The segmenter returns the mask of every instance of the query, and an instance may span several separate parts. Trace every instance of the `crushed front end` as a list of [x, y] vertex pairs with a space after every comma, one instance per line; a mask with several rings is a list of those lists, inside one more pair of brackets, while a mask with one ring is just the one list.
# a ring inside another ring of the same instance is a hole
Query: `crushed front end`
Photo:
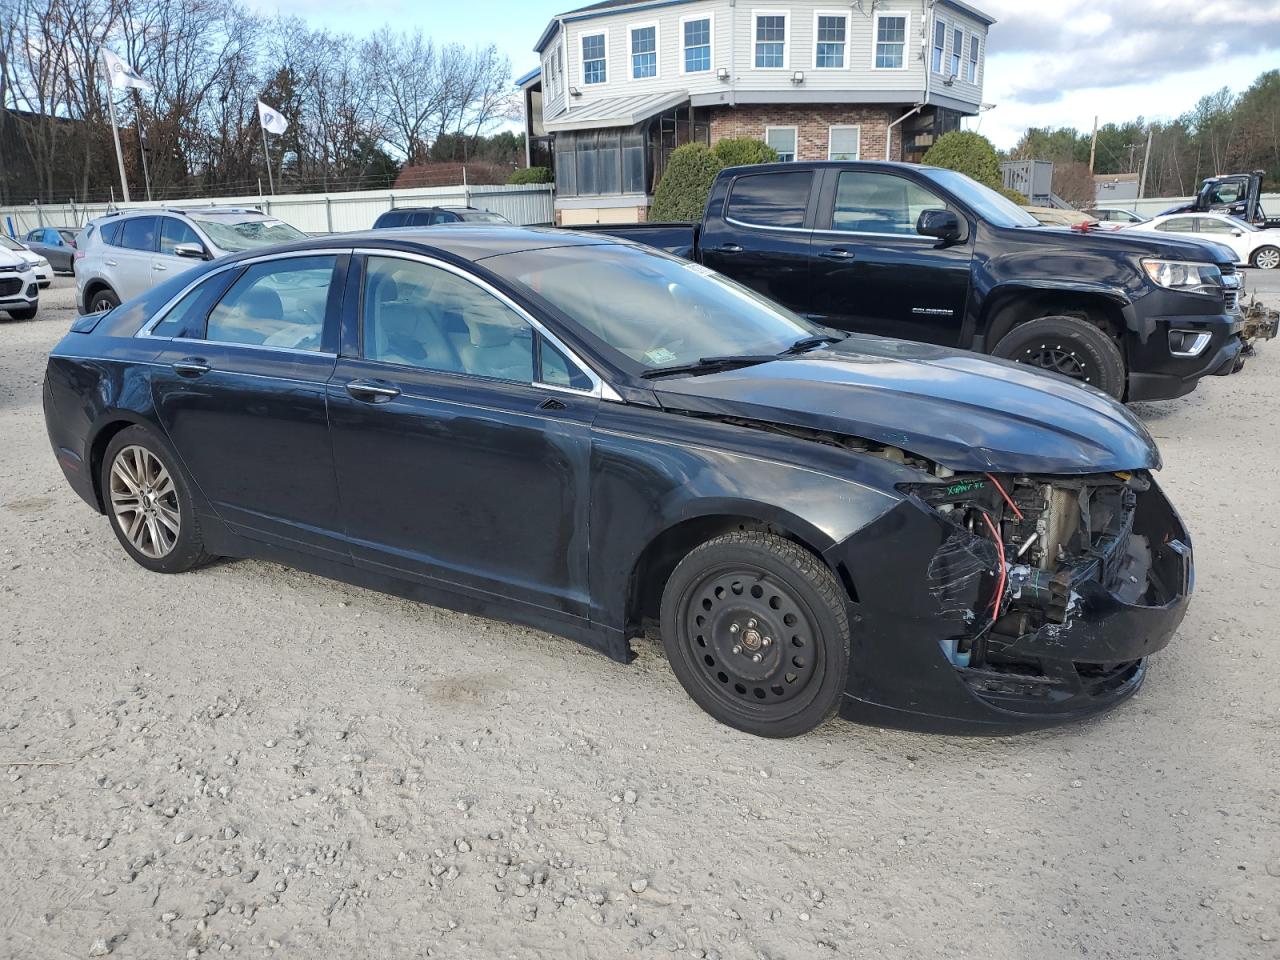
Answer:
[[[1190, 541], [1179, 517], [1146, 470], [1075, 477], [946, 473], [933, 482], [906, 485], [904, 503], [837, 550], [859, 594], [853, 612], [857, 650], [842, 713], [851, 719], [952, 732], [1007, 732], [1066, 721], [1110, 707], [1134, 692], [1145, 677], [1147, 657], [1166, 646], [1184, 616], [1194, 580]], [[882, 561], [867, 563], [868, 552]]]

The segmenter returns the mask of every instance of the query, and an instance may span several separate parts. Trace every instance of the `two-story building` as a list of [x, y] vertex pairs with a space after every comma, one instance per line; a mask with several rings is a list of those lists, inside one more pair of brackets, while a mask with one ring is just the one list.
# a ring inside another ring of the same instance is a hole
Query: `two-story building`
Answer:
[[981, 109], [987, 32], [995, 20], [963, 0], [793, 0], [605, 0], [553, 17], [535, 46], [542, 65], [517, 81], [524, 93], [530, 161], [555, 169], [557, 220], [562, 224], [642, 221], [672, 149], [691, 141], [712, 144], [726, 137], [753, 137], [771, 144], [783, 160], [919, 159], [935, 139]]

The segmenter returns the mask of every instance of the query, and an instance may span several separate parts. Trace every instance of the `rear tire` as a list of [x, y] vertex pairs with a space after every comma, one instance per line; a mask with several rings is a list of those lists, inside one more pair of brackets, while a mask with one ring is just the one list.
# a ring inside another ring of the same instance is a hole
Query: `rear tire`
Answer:
[[776, 738], [796, 736], [812, 730], [833, 713], [848, 679], [850, 638], [844, 593], [833, 574], [818, 557], [794, 543], [776, 535], [754, 531], [737, 531], [713, 539], [692, 550], [674, 570], [663, 592], [660, 617], [663, 640], [674, 674], [695, 702], [718, 721], [751, 734]]
[[1016, 327], [998, 342], [991, 355], [1044, 369], [1094, 386], [1118, 400], [1123, 397], [1126, 384], [1126, 367], [1119, 348], [1109, 336], [1092, 324], [1075, 317], [1049, 316], [1031, 320]]
[[1280, 247], [1270, 246], [1265, 246], [1255, 251], [1252, 258], [1252, 263], [1255, 268], [1266, 270], [1271, 270], [1280, 267]]
[[130, 426], [112, 438], [104, 454], [99, 481], [102, 500], [113, 529], [126, 552], [140, 565], [154, 572], [177, 573], [188, 571], [215, 559], [205, 551], [188, 482], [172, 451], [144, 426]]
[[90, 297], [87, 312], [90, 314], [104, 312], [113, 309], [121, 303], [120, 298], [109, 288], [101, 288]]

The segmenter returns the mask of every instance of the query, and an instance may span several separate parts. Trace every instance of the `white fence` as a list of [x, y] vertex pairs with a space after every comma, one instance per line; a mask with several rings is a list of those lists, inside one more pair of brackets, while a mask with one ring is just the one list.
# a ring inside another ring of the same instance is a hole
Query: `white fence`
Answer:
[[524, 185], [431, 187], [399, 190], [269, 196], [226, 197], [169, 201], [136, 202], [114, 207], [106, 203], [0, 207], [0, 231], [19, 236], [34, 228], [44, 226], [79, 228], [90, 220], [114, 209], [140, 209], [210, 207], [257, 207], [312, 235], [369, 229], [378, 215], [392, 208], [412, 206], [473, 206], [497, 213], [520, 225], [553, 223], [553, 186], [549, 184]]

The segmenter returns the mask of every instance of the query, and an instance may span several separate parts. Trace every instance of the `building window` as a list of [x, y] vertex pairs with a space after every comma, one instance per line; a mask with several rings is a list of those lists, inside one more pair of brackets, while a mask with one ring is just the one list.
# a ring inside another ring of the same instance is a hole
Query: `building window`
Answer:
[[847, 24], [847, 16], [843, 14], [828, 14], [820, 12], [815, 15], [815, 69], [841, 69], [845, 67]]
[[781, 162], [792, 162], [796, 160], [798, 128], [793, 126], [785, 127], [767, 127], [765, 140], [767, 144], [776, 151]]
[[939, 74], [943, 72], [947, 25], [941, 20], [935, 22], [932, 52], [932, 71]]
[[755, 14], [755, 52], [754, 59], [755, 67], [759, 69], [779, 69], [786, 68], [788, 64], [787, 46], [788, 14], [771, 12]]
[[633, 79], [642, 79], [658, 77], [657, 46], [657, 25], [631, 27], [630, 34], [632, 69]]
[[607, 53], [607, 34], [602, 33], [582, 36], [583, 84], [598, 84], [605, 83], [607, 79]]
[[878, 69], [903, 69], [905, 65], [905, 54], [908, 19], [906, 15], [876, 15], [876, 41], [874, 66]]
[[828, 159], [835, 161], [855, 161], [859, 159], [860, 147], [860, 126], [833, 126], [829, 128], [829, 140]]
[[961, 29], [955, 28], [953, 35], [953, 41], [951, 55], [951, 65], [950, 76], [957, 78], [960, 76], [961, 60], [964, 44], [964, 34]]
[[683, 25], [684, 69], [686, 73], [702, 72], [711, 70], [711, 22], [710, 18], [685, 21]]
[[979, 40], [977, 34], [972, 34], [969, 39], [969, 56], [967, 70], [967, 79], [969, 83], [977, 83], [977, 77], [979, 54]]

